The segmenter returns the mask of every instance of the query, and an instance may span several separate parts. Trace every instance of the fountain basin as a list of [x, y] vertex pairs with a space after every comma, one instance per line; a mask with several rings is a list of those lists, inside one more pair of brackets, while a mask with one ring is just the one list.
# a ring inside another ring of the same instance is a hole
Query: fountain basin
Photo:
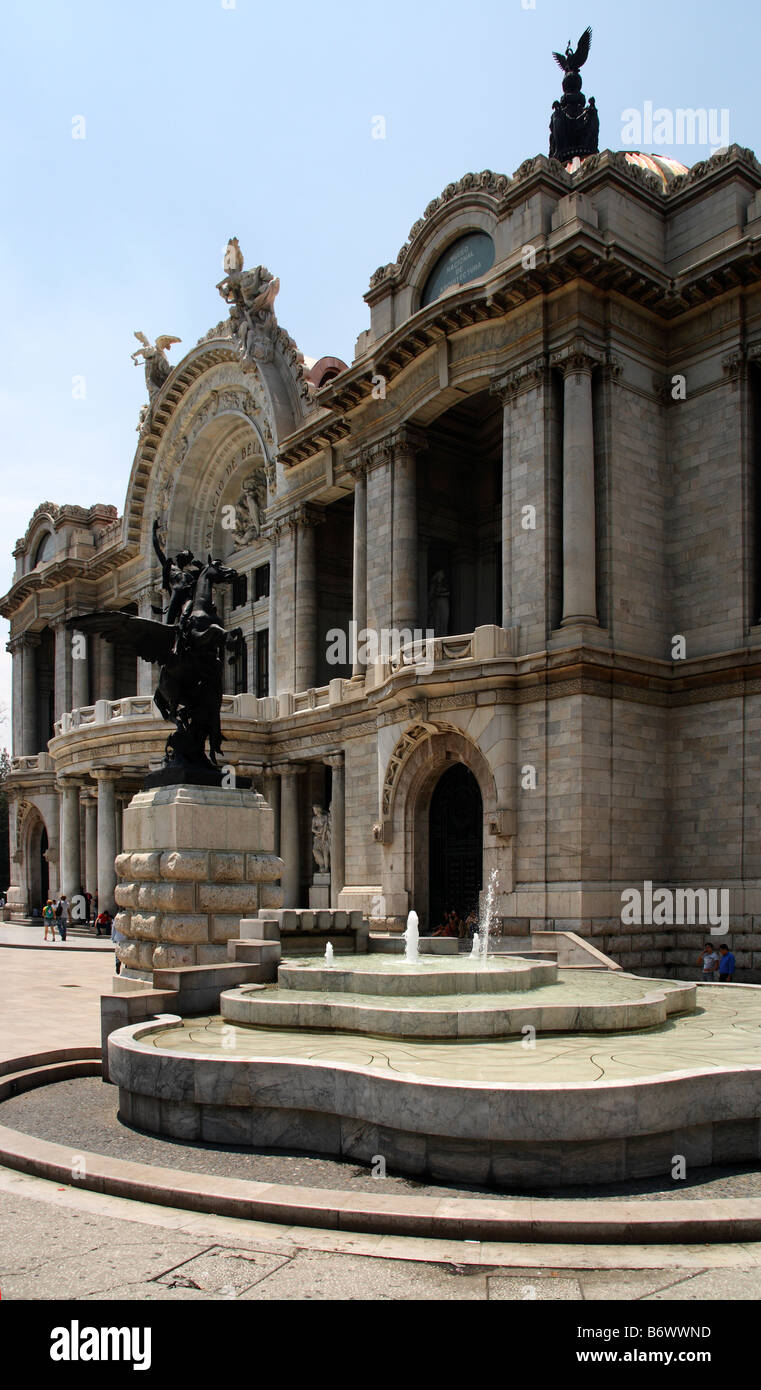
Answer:
[[[695, 1013], [673, 1016], [657, 1027], [616, 1036], [585, 1033], [537, 1034], [534, 1048], [525, 1048], [521, 1037], [487, 1041], [398, 1039], [348, 1033], [234, 1026], [224, 1019], [192, 1020], [166, 1019], [119, 1029], [108, 1039], [111, 1076], [119, 1087], [120, 1118], [147, 1130], [189, 1140], [304, 1149], [370, 1162], [379, 1154], [396, 1171], [518, 1188], [558, 1187], [568, 1183], [595, 1183], [670, 1173], [675, 1153], [696, 1165], [758, 1160], [761, 1148], [761, 988], [699, 985]], [[674, 982], [646, 981], [654, 989]]]
[[532, 962], [504, 956], [482, 963], [469, 957], [458, 958], [430, 956], [411, 962], [394, 957], [381, 955], [339, 960], [327, 971], [322, 962], [288, 960], [279, 966], [278, 983], [283, 990], [346, 992], [354, 994], [407, 996], [458, 995], [532, 990], [544, 983], [553, 983], [558, 976], [555, 962]]
[[219, 1010], [226, 1022], [272, 1028], [336, 1030], [395, 1037], [446, 1038], [506, 1037], [517, 1034], [530, 1025], [538, 1032], [620, 1032], [651, 1027], [664, 1023], [669, 1015], [694, 1009], [697, 985], [651, 982], [620, 974], [601, 977], [590, 973], [586, 979], [578, 977], [566, 984], [548, 983], [540, 990], [540, 998], [507, 1003], [504, 993], [479, 993], [474, 997], [441, 994], [394, 997], [301, 990], [270, 985], [245, 985], [221, 993]]

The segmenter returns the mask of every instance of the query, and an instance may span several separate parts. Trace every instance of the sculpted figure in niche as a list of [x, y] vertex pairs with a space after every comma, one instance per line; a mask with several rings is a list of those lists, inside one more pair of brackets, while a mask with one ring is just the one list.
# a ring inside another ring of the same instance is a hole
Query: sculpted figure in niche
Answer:
[[436, 636], [446, 636], [449, 632], [450, 608], [450, 590], [444, 570], [439, 568], [433, 576], [429, 587], [428, 598], [428, 626], [432, 628]]
[[264, 511], [266, 500], [266, 479], [263, 469], [258, 469], [244, 480], [241, 493], [235, 505], [236, 523], [234, 533], [239, 545], [245, 545], [259, 537], [264, 520]]
[[330, 869], [330, 853], [331, 841], [330, 816], [319, 805], [313, 805], [312, 829], [313, 839], [313, 856], [319, 873], [328, 873]]

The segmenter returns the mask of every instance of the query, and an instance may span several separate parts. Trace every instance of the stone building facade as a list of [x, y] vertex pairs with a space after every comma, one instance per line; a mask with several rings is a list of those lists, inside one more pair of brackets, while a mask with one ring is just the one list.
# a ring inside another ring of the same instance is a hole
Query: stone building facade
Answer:
[[[112, 897], [121, 809], [162, 754], [167, 732], [150, 701], [155, 671], [98, 640], [76, 655], [66, 620], [100, 606], [153, 615], [163, 603], [150, 529], [159, 517], [170, 549], [221, 554], [246, 580], [219, 597], [225, 621], [244, 633], [223, 706], [226, 759], [234, 772], [253, 776], [276, 812], [286, 905], [329, 902], [399, 924], [413, 905], [430, 929], [450, 906], [465, 912], [498, 871], [498, 909], [511, 935], [552, 924], [588, 935], [626, 967], [654, 973], [691, 971], [709, 926], [621, 922], [621, 892], [638, 886], [727, 890], [740, 979], [761, 979], [761, 456], [761, 167], [750, 151], [734, 146], [689, 170], [665, 160], [607, 151], [567, 167], [538, 155], [509, 176], [469, 174], [428, 205], [395, 261], [374, 272], [365, 299], [371, 314], [352, 363], [305, 361], [268, 304], [243, 336], [234, 310], [169, 372], [144, 411], [124, 508], [40, 505], [15, 550], [15, 580], [0, 609], [10, 620], [13, 661], [12, 912], [23, 916], [50, 890], [98, 886], [101, 903]], [[331, 809], [330, 886], [316, 884], [310, 825], [314, 806]], [[362, 633], [412, 633], [435, 633], [424, 653], [409, 640], [362, 644]]]

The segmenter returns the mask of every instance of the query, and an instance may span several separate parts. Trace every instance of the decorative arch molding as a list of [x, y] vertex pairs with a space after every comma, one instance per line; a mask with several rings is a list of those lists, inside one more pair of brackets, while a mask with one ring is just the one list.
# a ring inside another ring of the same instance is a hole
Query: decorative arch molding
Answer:
[[[286, 334], [278, 334], [271, 361], [242, 365], [230, 337], [202, 341], [170, 374], [141, 423], [140, 437], [128, 485], [123, 524], [123, 544], [138, 549], [153, 520], [146, 516], [146, 500], [152, 495], [157, 459], [161, 454], [161, 478], [178, 463], [186, 436], [185, 407], [189, 398], [199, 401], [199, 411], [192, 413], [196, 434], [213, 414], [233, 410], [255, 421], [272, 471], [278, 439], [294, 431], [307, 415], [310, 402], [301, 392], [301, 370], [295, 346]], [[218, 366], [234, 367], [234, 380], [216, 384], [208, 392], [192, 390], [202, 378]], [[224, 404], [224, 398], [236, 396], [237, 405]], [[204, 416], [204, 400], [208, 394], [209, 405]]]
[[499, 873], [499, 898], [513, 890], [513, 847], [501, 839], [495, 827], [498, 801], [494, 775], [486, 755], [462, 730], [451, 725], [437, 726], [427, 731], [427, 736], [415, 738], [407, 755], [397, 767], [383, 850], [382, 887], [388, 915], [402, 919], [413, 905], [426, 923], [429, 911], [429, 817], [432, 795], [442, 774], [456, 763], [462, 763], [473, 774], [480, 791], [483, 814], [483, 882], [494, 868]]
[[415, 222], [395, 261], [376, 270], [371, 278], [370, 291], [377, 290], [386, 280], [397, 286], [426, 278], [423, 266], [430, 268], [449, 242], [457, 239], [458, 231], [450, 225], [458, 213], [471, 212], [476, 219], [473, 230], [490, 230], [494, 225], [504, 205], [513, 181], [508, 176], [485, 170], [479, 173], [469, 173], [455, 183], [449, 184], [438, 197], [428, 204], [422, 217]]
[[[44, 817], [40, 809], [34, 802], [24, 800], [19, 803], [16, 814], [15, 839], [12, 856], [14, 863], [22, 863], [29, 857], [32, 836], [42, 829], [47, 830], [47, 825]], [[49, 835], [49, 843], [52, 844], [52, 837]]]
[[[420, 753], [421, 757], [416, 762], [428, 762], [436, 756], [432, 741], [442, 734], [461, 739], [483, 757], [455, 725], [440, 721], [420, 720], [409, 725], [398, 739], [388, 759], [381, 790], [380, 820], [374, 831], [375, 839], [385, 844], [390, 844], [396, 831], [401, 828], [397, 820], [395, 809], [401, 784], [413, 756]], [[493, 802], [496, 807], [496, 790]]]

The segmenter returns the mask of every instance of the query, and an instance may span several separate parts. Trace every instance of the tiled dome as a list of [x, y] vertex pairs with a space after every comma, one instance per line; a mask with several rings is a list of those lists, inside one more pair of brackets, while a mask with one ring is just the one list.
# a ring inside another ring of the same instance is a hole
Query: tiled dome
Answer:
[[[688, 167], [668, 156], [648, 154], [635, 151], [623, 151], [627, 162], [657, 176], [665, 188], [678, 177], [688, 173]], [[576, 157], [565, 166], [569, 173], [575, 173], [584, 163], [583, 159]]]

